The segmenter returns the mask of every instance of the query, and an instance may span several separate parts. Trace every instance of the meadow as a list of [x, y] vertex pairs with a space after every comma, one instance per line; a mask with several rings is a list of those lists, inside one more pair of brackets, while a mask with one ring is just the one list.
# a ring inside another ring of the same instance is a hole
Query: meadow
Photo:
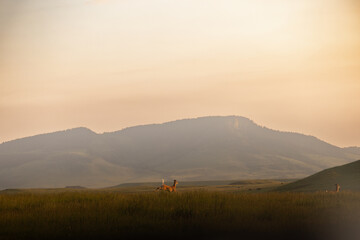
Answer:
[[156, 239], [359, 239], [360, 233], [358, 226], [360, 219], [360, 192], [341, 192], [337, 194], [319, 192], [315, 193], [265, 192], [231, 192], [199, 190], [180, 191], [175, 193], [146, 191], [133, 193], [108, 190], [64, 190], [49, 190], [29, 191], [11, 190], [0, 192], [0, 239], [143, 239], [149, 237]]

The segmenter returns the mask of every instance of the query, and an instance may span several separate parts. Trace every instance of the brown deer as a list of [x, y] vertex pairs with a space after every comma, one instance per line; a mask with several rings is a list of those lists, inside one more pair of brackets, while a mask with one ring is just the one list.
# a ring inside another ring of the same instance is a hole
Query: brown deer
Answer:
[[163, 190], [171, 192], [176, 192], [176, 186], [178, 183], [177, 179], [176, 181], [175, 179], [174, 182], [173, 186], [170, 186], [166, 185], [163, 183], [160, 187], [156, 188], [157, 192], [159, 190]]
[[330, 191], [326, 190], [326, 192], [331, 193], [338, 193], [340, 190], [340, 185], [339, 184], [335, 184], [335, 186], [336, 190], [334, 191]]

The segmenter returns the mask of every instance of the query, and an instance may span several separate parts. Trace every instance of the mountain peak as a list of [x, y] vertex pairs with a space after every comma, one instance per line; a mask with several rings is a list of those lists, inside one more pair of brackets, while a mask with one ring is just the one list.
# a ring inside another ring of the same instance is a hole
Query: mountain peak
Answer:
[[182, 119], [156, 124], [139, 125], [125, 128], [119, 131], [113, 132], [114, 133], [127, 132], [133, 130], [148, 129], [152, 128], [152, 129], [164, 127], [167, 128], [174, 128], [188, 130], [192, 131], [193, 130], [199, 130], [219, 128], [233, 128], [238, 129], [242, 126], [259, 126], [251, 120], [247, 118], [239, 116], [232, 115], [230, 116], [206, 116], [194, 118], [188, 118]]
[[[71, 132], [79, 134], [97, 134], [90, 129], [85, 127], [77, 127], [75, 128], [69, 129], [62, 131], [58, 131], [61, 132], [66, 132], [70, 133]], [[57, 133], [56, 131], [55, 133]]]

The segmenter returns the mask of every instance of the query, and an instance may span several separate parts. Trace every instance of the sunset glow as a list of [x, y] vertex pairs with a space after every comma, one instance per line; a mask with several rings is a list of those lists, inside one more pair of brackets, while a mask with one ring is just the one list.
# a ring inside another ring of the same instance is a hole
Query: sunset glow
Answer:
[[337, 146], [360, 146], [360, 5], [357, 0], [317, 0], [313, 1], [257, 0], [186, 0], [176, 1], [154, 0], [121, 0], [93, 1], [89, 0], [19, 1], [5, 0], [0, 2], [0, 142], [37, 134], [83, 126], [98, 132], [113, 131], [140, 124], [157, 123], [186, 118], [219, 115], [237, 115], [247, 117], [259, 124], [274, 129], [296, 132], [312, 135]]

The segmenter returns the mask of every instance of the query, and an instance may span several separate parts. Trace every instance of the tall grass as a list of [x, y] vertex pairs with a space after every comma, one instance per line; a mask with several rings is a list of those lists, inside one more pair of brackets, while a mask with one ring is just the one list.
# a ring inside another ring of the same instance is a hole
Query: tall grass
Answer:
[[90, 191], [73, 192], [33, 193], [0, 194], [0, 239], [77, 239], [81, 238], [96, 239], [125, 239], [151, 237], [167, 239], [185, 238], [222, 239], [254, 239], [258, 238], [269, 239], [270, 237], [288, 239], [346, 239], [360, 233], [357, 229], [357, 225], [360, 221], [360, 193], [343, 192], [338, 194], [316, 193], [261, 193], [257, 194], [212, 192], [201, 191], [174, 193], [161, 192], [137, 193], [125, 193]]

